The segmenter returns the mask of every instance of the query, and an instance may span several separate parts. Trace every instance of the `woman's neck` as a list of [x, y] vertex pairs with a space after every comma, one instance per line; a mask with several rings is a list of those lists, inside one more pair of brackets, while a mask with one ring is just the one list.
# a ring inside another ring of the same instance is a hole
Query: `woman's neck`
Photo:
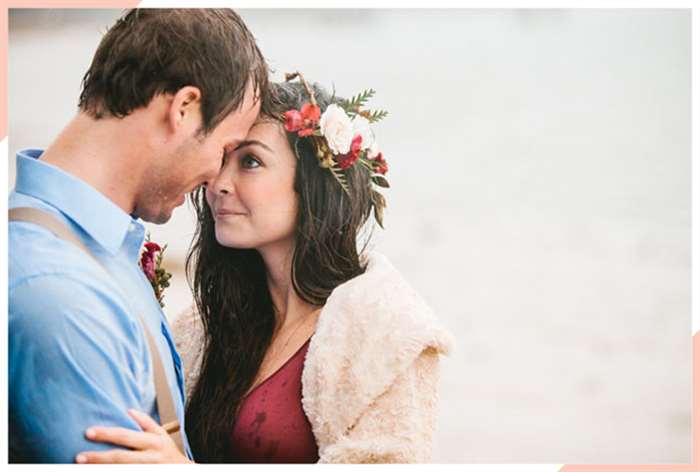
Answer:
[[268, 287], [275, 309], [277, 330], [281, 330], [286, 326], [294, 325], [318, 307], [308, 303], [301, 299], [296, 292], [292, 283], [292, 262], [294, 246], [292, 242], [281, 242], [269, 247], [259, 250], [266, 266]]

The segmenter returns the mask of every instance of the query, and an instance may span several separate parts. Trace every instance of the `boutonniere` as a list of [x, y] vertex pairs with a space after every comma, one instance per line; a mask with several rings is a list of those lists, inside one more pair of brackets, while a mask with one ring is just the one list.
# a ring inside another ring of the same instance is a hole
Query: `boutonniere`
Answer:
[[149, 281], [154, 291], [155, 296], [162, 308], [164, 307], [163, 297], [165, 288], [169, 287], [169, 281], [173, 274], [168, 272], [162, 267], [163, 255], [167, 247], [167, 244], [162, 247], [154, 242], [150, 241], [150, 235], [148, 235], [141, 254], [140, 265], [146, 277]]

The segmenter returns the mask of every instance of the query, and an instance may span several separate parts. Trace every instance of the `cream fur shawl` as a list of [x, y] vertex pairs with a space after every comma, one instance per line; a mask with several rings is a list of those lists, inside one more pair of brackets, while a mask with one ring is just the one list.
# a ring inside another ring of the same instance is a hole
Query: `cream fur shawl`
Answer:
[[[332, 293], [322, 310], [305, 359], [302, 377], [302, 406], [310, 422], [319, 450], [320, 462], [334, 463], [395, 462], [429, 462], [431, 458], [439, 369], [439, 354], [448, 354], [454, 339], [440, 324], [431, 310], [383, 255], [371, 253], [368, 258], [368, 267], [365, 273], [337, 287]], [[188, 392], [196, 383], [201, 361], [202, 333], [201, 323], [192, 309], [175, 319], [173, 334], [184, 365]]]

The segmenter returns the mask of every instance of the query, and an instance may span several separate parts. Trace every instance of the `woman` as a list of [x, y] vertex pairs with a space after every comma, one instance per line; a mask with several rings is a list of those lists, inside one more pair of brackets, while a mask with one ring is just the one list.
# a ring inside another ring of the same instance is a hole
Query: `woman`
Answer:
[[[421, 462], [430, 461], [440, 354], [448, 353], [452, 341], [427, 306], [383, 256], [365, 251], [368, 239], [361, 240], [372, 212], [380, 226], [385, 202], [375, 186], [387, 187], [387, 164], [378, 150], [369, 124], [384, 117], [386, 112], [361, 110], [374, 91], [367, 91], [348, 101], [334, 99], [318, 86], [310, 87], [300, 74], [292, 74], [285, 83], [274, 86], [274, 98], [242, 144], [226, 158], [218, 178], [194, 196], [199, 226], [188, 260], [197, 309], [178, 317], [173, 330], [187, 372], [188, 396], [186, 429], [196, 462]], [[113, 428], [93, 428], [95, 440], [123, 445], [135, 450], [109, 453], [83, 453], [86, 461], [173, 462], [184, 460], [161, 427], [148, 417], [134, 413], [145, 433], [117, 434]]]

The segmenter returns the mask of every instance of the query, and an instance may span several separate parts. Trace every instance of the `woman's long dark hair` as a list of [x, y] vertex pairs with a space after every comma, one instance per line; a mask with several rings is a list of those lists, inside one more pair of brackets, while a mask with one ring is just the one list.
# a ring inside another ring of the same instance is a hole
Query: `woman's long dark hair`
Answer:
[[[205, 340], [201, 372], [186, 409], [186, 430], [195, 460], [199, 462], [229, 462], [230, 439], [237, 411], [244, 395], [252, 385], [272, 338], [276, 325], [275, 309], [267, 285], [266, 270], [262, 257], [255, 249], [236, 249], [222, 246], [216, 241], [213, 217], [205, 200], [204, 189], [199, 189], [192, 197], [198, 220], [196, 233], [187, 258], [187, 272], [193, 287], [195, 302], [204, 326]], [[378, 195], [369, 186], [368, 170], [363, 165], [355, 165], [344, 171], [350, 194], [346, 194], [327, 168], [321, 168], [311, 145], [288, 133], [291, 148], [296, 150], [298, 159], [294, 187], [299, 203], [292, 267], [292, 279], [294, 290], [301, 299], [313, 305], [323, 305], [337, 286], [363, 273], [365, 269], [358, 250], [358, 238], [371, 213]], [[296, 83], [272, 84], [272, 92], [263, 106], [264, 114], [275, 119], [288, 109], [298, 109], [309, 100], [302, 86]], [[323, 111], [331, 103], [327, 92], [314, 84], [317, 102]]]

